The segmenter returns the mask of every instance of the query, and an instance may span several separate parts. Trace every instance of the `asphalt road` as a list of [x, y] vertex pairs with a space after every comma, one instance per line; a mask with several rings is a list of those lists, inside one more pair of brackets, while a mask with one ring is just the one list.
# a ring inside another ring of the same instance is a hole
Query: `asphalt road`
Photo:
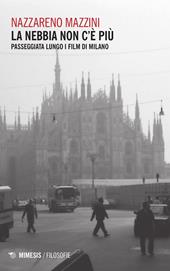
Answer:
[[[91, 259], [95, 271], [120, 271], [129, 270], [134, 271], [139, 270], [152, 271], [169, 270], [170, 260], [170, 238], [161, 238], [155, 240], [155, 254], [153, 257], [140, 255], [139, 242], [133, 235], [133, 226], [134, 216], [132, 212], [126, 211], [110, 210], [108, 211], [109, 219], [105, 221], [106, 227], [111, 236], [104, 239], [102, 232], [98, 232], [100, 236], [96, 238], [92, 236], [92, 231], [96, 221], [90, 222], [91, 210], [88, 208], [77, 208], [74, 213], [49, 213], [45, 206], [38, 206], [39, 212], [39, 216], [35, 225], [37, 230], [36, 234], [31, 233], [31, 234], [26, 233], [26, 220], [22, 225], [21, 218], [21, 212], [15, 212], [14, 215], [15, 223], [14, 227], [11, 231], [9, 240], [4, 243], [0, 243], [0, 271], [30, 270], [31, 261], [33, 262], [36, 260], [24, 259], [11, 259], [7, 252], [16, 252], [16, 253], [24, 251], [40, 252], [72, 252], [77, 249], [81, 249], [88, 253]], [[52, 261], [52, 259], [47, 259]]]

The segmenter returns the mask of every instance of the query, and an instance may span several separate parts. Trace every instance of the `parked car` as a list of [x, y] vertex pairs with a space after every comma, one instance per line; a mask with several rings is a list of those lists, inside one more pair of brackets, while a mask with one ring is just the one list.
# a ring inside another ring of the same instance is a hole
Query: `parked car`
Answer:
[[47, 198], [43, 197], [39, 197], [35, 198], [36, 205], [37, 204], [47, 204]]
[[14, 210], [21, 211], [19, 210], [24, 210], [25, 206], [28, 202], [28, 200], [14, 200], [13, 202], [13, 206]]
[[103, 203], [105, 207], [105, 209], [109, 210], [110, 209], [115, 209], [116, 205], [116, 201], [114, 199], [110, 200], [112, 199], [104, 199], [104, 203]]
[[[104, 199], [103, 204], [105, 208], [105, 209], [109, 210], [110, 209], [115, 209], [116, 205], [116, 201], [113, 199], [114, 200]], [[95, 206], [98, 202], [99, 201], [95, 200], [94, 201], [93, 200], [91, 204], [92, 208], [93, 210]]]
[[[170, 234], [170, 215], [169, 211], [168, 206], [167, 204], [150, 204], [150, 208], [152, 211], [154, 215], [155, 221], [155, 236], [169, 236]], [[137, 218], [136, 216], [134, 223], [134, 233], [136, 237], [140, 235], [139, 234], [137, 224]], [[137, 212], [133, 212], [137, 215], [138, 214], [138, 210]]]

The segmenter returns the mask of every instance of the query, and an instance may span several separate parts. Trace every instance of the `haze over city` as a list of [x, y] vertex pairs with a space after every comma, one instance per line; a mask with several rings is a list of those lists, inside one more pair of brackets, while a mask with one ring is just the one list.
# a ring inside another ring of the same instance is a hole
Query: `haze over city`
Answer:
[[165, 160], [170, 162], [170, 146], [169, 139], [170, 129], [168, 117], [170, 114], [170, 109], [169, 105], [170, 99], [169, 89], [170, 83], [170, 69], [168, 59], [170, 55], [169, 27], [169, 17], [170, 5], [168, 1], [102, 1], [81, 1], [81, 6], [78, 0], [60, 2], [59, 4], [52, 0], [48, 1], [35, 1], [35, 2], [16, 0], [12, 1], [2, 1], [0, 11], [1, 33], [0, 56], [1, 61], [0, 70], [1, 74], [0, 85], [0, 90], [1, 110], [5, 106], [7, 114], [7, 120], [10, 124], [14, 122], [15, 114], [19, 106], [22, 113], [21, 118], [24, 124], [27, 120], [28, 112], [32, 112], [33, 108], [41, 105], [43, 92], [46, 88], [47, 93], [52, 93], [52, 86], [54, 79], [55, 51], [50, 50], [42, 51], [20, 50], [10, 51], [10, 18], [15, 16], [22, 17], [26, 16], [71, 17], [100, 17], [101, 21], [101, 29], [108, 30], [110, 27], [114, 32], [114, 40], [109, 43], [110, 47], [109, 50], [99, 50], [87, 51], [75, 50], [59, 51], [59, 55], [61, 70], [61, 80], [64, 87], [74, 88], [76, 79], [78, 84], [78, 90], [80, 93], [80, 87], [82, 71], [84, 71], [85, 81], [87, 83], [87, 74], [90, 73], [93, 94], [100, 88], [105, 89], [108, 94], [113, 72], [115, 79], [115, 85], [117, 85], [117, 76], [120, 72], [120, 77], [125, 113], [128, 107], [130, 118], [134, 118], [136, 94], [138, 94], [142, 123], [145, 134], [147, 134], [148, 124], [149, 120], [152, 133], [152, 128], [154, 112], [159, 115], [161, 104], [161, 99], [165, 115], [162, 119], [165, 143]]

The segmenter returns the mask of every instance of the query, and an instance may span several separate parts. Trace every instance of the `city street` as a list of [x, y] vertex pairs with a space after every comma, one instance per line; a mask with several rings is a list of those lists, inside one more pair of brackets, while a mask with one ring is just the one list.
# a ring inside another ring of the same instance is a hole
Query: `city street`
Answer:
[[14, 227], [11, 231], [10, 237], [6, 243], [0, 243], [0, 271], [26, 270], [30, 270], [23, 267], [32, 263], [27, 259], [11, 259], [8, 254], [8, 252], [29, 251], [36, 252], [40, 251], [51, 252], [72, 252], [77, 249], [81, 249], [88, 253], [92, 262], [95, 271], [122, 271], [126, 270], [137, 271], [144, 270], [148, 271], [152, 270], [157, 271], [169, 269], [170, 259], [170, 239], [164, 238], [156, 239], [155, 244], [155, 256], [140, 256], [138, 239], [133, 236], [133, 227], [134, 215], [131, 211], [108, 210], [109, 219], [105, 221], [106, 227], [111, 235], [110, 237], [104, 238], [101, 232], [99, 232], [100, 237], [93, 237], [92, 234], [93, 227], [95, 226], [95, 221], [90, 222], [91, 210], [90, 208], [77, 208], [74, 213], [49, 213], [46, 206], [39, 206], [38, 219], [35, 225], [37, 230], [36, 234], [31, 233], [31, 234], [26, 233], [26, 219], [22, 225], [21, 218], [22, 212], [15, 212], [14, 215], [15, 222]]

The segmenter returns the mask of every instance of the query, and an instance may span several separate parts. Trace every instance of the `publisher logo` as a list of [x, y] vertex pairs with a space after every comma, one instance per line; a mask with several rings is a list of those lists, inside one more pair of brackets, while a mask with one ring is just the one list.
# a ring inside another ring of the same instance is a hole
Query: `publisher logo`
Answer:
[[15, 259], [16, 257], [16, 253], [14, 252], [8, 252], [8, 256], [9, 255], [11, 259]]

